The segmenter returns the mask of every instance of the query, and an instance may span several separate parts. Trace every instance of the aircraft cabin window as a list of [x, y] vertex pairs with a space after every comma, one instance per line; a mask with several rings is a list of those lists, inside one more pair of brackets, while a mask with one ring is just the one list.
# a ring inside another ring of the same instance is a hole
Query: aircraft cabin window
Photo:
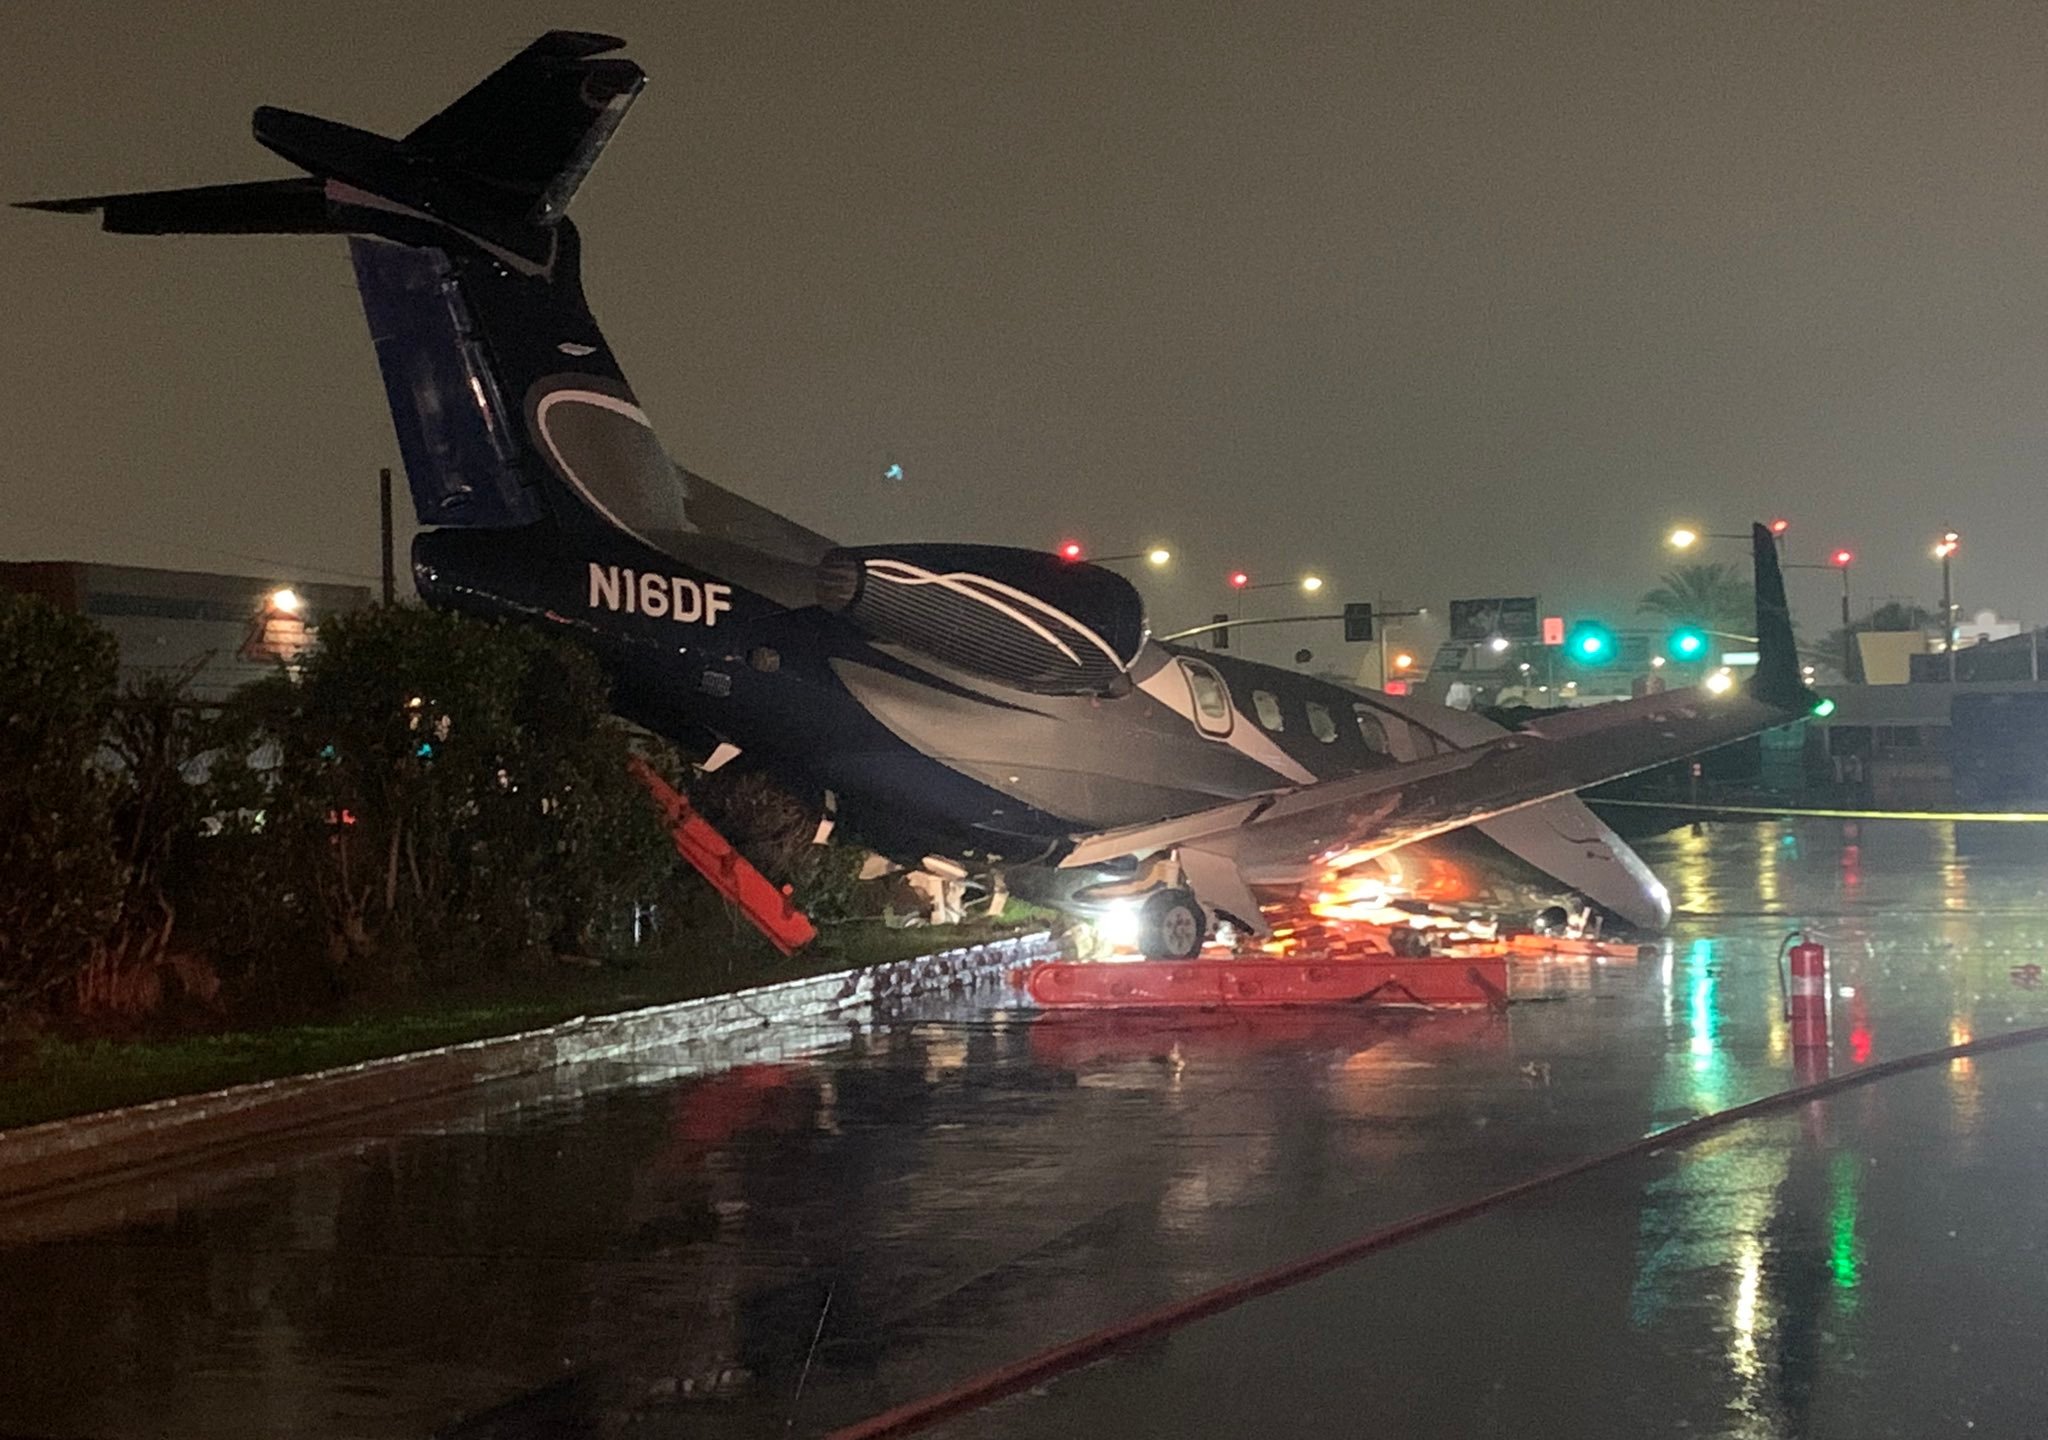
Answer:
[[1310, 731], [1319, 742], [1326, 744], [1334, 743], [1338, 737], [1338, 728], [1327, 706], [1319, 702], [1308, 701], [1305, 707]]
[[1226, 686], [1219, 674], [1207, 664], [1182, 658], [1179, 663], [1190, 687], [1196, 725], [1205, 734], [1219, 737], [1228, 734], [1232, 727], [1233, 713]]
[[1269, 731], [1277, 733], [1284, 731], [1284, 716], [1278, 699], [1268, 691], [1259, 690], [1253, 692], [1254, 707], [1260, 724]]
[[1354, 708], [1358, 730], [1367, 749], [1376, 754], [1384, 755], [1389, 753], [1389, 745], [1384, 725], [1368, 706], [1358, 703]]

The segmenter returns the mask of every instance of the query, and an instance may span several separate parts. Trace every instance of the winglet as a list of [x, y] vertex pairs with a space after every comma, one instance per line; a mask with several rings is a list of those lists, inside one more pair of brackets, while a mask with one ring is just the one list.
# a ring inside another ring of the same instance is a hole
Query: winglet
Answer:
[[1809, 713], [1820, 698], [1804, 684], [1791, 623], [1776, 539], [1767, 526], [1759, 523], [1752, 526], [1756, 628], [1758, 639], [1758, 666], [1748, 688], [1753, 698], [1781, 709]]

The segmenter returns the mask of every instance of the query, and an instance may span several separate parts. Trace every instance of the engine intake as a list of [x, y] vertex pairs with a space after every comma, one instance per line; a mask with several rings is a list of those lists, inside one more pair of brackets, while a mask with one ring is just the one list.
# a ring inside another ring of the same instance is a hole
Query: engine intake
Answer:
[[818, 599], [825, 609], [842, 614], [875, 640], [905, 645], [943, 663], [1034, 693], [1101, 695], [1117, 684], [1146, 641], [1142, 599], [1128, 580], [1110, 571], [1043, 552], [1012, 547], [941, 544], [908, 544], [835, 549], [823, 558]]

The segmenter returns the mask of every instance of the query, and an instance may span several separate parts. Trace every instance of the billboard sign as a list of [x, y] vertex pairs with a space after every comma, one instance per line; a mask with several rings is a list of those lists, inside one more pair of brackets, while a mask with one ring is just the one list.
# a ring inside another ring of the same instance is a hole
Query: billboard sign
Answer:
[[1536, 597], [1497, 597], [1454, 600], [1450, 601], [1450, 635], [1453, 640], [1470, 643], [1483, 642], [1497, 635], [1513, 640], [1537, 640], [1542, 632]]

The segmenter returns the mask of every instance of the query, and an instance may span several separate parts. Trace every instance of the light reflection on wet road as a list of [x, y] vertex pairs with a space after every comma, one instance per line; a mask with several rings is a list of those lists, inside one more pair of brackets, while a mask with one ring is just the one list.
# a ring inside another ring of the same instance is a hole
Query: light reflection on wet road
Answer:
[[[813, 1434], [1136, 1311], [1793, 1082], [1772, 959], [1792, 923], [1823, 929], [1834, 959], [1836, 1070], [2048, 1019], [2048, 989], [2015, 967], [2048, 963], [2048, 845], [2017, 829], [1957, 839], [1948, 827], [1805, 823], [1683, 831], [1642, 846], [1685, 912], [1660, 956], [1636, 965], [1529, 967], [1528, 986], [1551, 995], [1508, 1016], [1391, 1020], [1319, 1011], [1185, 1021], [1015, 1016], [939, 1006], [806, 1061], [684, 1080], [653, 1062], [492, 1091], [456, 1105], [389, 1115], [196, 1174], [0, 1215], [0, 1435]], [[2048, 1047], [1961, 1061], [1731, 1131], [1692, 1152], [1625, 1164], [1237, 1311], [944, 1429], [952, 1436], [1147, 1434], [1633, 1435], [1671, 1430], [1734, 1436], [2048, 1433], [2048, 1391], [2032, 1381], [2048, 1295], [2038, 1238], [2048, 1214]]]

